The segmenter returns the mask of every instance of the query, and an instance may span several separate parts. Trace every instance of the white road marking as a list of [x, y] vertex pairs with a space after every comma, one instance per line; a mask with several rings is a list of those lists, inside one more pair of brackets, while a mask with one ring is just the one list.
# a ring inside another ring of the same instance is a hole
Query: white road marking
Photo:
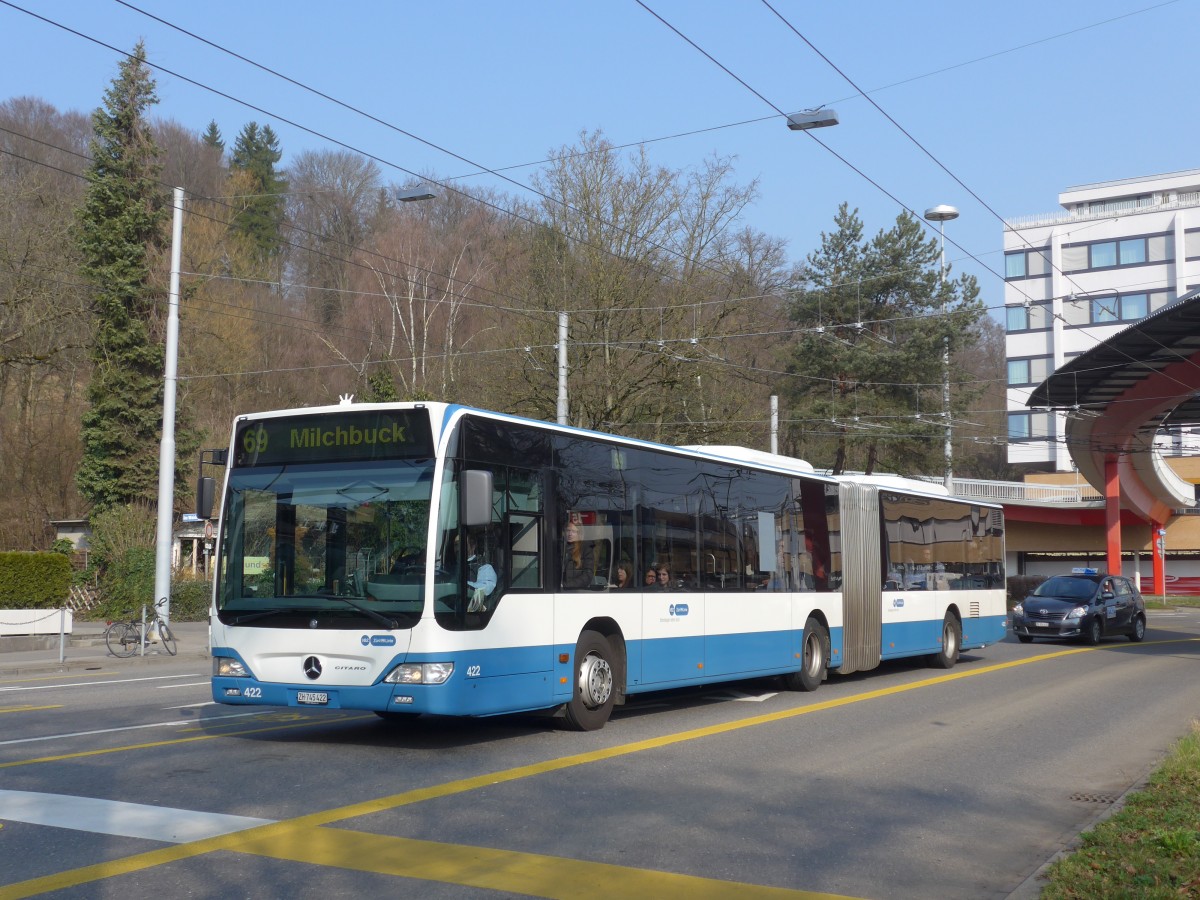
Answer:
[[707, 695], [707, 697], [726, 700], [731, 699], [736, 701], [751, 702], [763, 702], [777, 696], [779, 692], [772, 692], [761, 694], [753, 695], [734, 690], [727, 690], [720, 693]]
[[0, 790], [0, 819], [80, 831], [177, 843], [195, 841], [269, 824], [276, 820], [187, 810], [118, 801], [63, 795], [6, 790]]
[[180, 705], [178, 706], [164, 707], [163, 710], [168, 711], [178, 709], [186, 709], [198, 707], [200, 706], [217, 705], [216, 701], [208, 700], [199, 702]]
[[62, 739], [162, 727], [193, 727], [200, 722], [208, 722], [223, 719], [246, 717], [263, 714], [264, 710], [258, 709], [253, 712], [207, 717], [203, 720], [191, 721], [180, 721], [176, 720], [92, 731], [49, 735], [38, 737], [0, 741], [0, 746]]
[[185, 673], [187, 674], [124, 679], [102, 680], [87, 682], [81, 682], [45, 685], [26, 685], [6, 687], [0, 687], [0, 692], [6, 692], [84, 687], [99, 686], [124, 683], [128, 683], [196, 677], [205, 677], [200, 673]]
[[211, 680], [207, 680], [200, 682], [195, 682], [183, 684], [158, 685], [158, 689], [170, 689], [182, 687], [207, 686], [211, 685]]

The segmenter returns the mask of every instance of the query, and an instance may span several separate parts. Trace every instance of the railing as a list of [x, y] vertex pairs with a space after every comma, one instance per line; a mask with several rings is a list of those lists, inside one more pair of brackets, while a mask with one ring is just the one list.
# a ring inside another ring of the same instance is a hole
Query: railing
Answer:
[[[1007, 482], [954, 478], [952, 482], [952, 495], [959, 497], [989, 501], [1007, 501], [1077, 503], [1102, 499], [1101, 495], [1089, 485], [1060, 485], [1014, 482]], [[916, 479], [938, 484], [944, 483], [943, 479], [931, 476], [925, 476]]]
[[1004, 231], [1017, 231], [1029, 228], [1106, 218], [1110, 218], [1116, 213], [1158, 212], [1167, 210], [1200, 206], [1200, 192], [1177, 193], [1176, 199], [1168, 202], [1160, 202], [1134, 208], [1125, 208], [1119, 201], [1100, 209], [1094, 209], [1083, 212], [1063, 212], [1033, 215], [1008, 219], [1004, 221]]

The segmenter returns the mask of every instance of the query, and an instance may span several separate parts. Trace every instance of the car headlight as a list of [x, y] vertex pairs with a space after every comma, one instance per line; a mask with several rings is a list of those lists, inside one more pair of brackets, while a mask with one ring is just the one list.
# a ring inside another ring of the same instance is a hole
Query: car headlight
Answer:
[[226, 657], [213, 657], [213, 672], [214, 676], [234, 677], [249, 677], [250, 674], [242, 663], [237, 659]]
[[1069, 611], [1066, 617], [1068, 619], [1078, 619], [1086, 615], [1088, 611], [1087, 607], [1083, 606], [1078, 606]]
[[1011, 612], [1013, 617], [1023, 617], [1024, 613], [1023, 604], [1018, 602], [1013, 608]]
[[396, 666], [384, 679], [385, 683], [402, 684], [443, 684], [449, 679], [454, 670], [454, 664], [450, 662], [436, 662], [432, 663], [410, 664], [406, 663]]

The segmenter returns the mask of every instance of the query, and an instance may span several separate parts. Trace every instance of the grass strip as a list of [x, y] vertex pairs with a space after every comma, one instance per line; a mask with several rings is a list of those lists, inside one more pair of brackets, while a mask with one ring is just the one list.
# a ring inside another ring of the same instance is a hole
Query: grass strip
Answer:
[[1087, 898], [1137, 898], [1143, 900], [1200, 896], [1200, 722], [1193, 722], [1191, 733], [1175, 744], [1163, 764], [1153, 773], [1145, 789], [1129, 794], [1121, 809], [1082, 835], [1079, 849], [1055, 862], [1047, 871], [1048, 884], [1040, 895], [1045, 900], [1083, 900]]

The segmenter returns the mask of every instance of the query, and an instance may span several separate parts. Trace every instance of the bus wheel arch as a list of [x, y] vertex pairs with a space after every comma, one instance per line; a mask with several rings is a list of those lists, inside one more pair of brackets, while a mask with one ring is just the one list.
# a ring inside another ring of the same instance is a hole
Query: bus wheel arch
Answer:
[[624, 643], [618, 631], [595, 630], [595, 625], [603, 628], [603, 624], [593, 622], [580, 633], [572, 660], [573, 681], [571, 700], [564, 706], [564, 725], [573, 730], [585, 731], [598, 730], [607, 722], [618, 697], [624, 698], [624, 682], [625, 664]]
[[802, 664], [799, 671], [787, 673], [783, 676], [784, 685], [787, 689], [808, 692], [815, 691], [827, 677], [830, 657], [830, 636], [828, 627], [818, 615], [809, 615], [801, 639], [801, 649], [800, 653]]
[[939, 650], [928, 657], [929, 665], [936, 668], [949, 669], [953, 667], [958, 660], [962, 642], [962, 626], [960, 617], [956, 607], [952, 606], [947, 609], [943, 620], [939, 642]]

